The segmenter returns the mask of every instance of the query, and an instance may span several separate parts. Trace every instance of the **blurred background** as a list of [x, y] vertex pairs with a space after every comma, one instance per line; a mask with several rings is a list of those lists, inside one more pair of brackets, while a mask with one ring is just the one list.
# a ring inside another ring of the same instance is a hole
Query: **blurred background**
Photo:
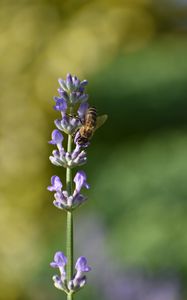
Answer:
[[1, 237], [0, 250], [0, 300], [58, 300], [67, 298], [62, 293], [54, 288], [51, 278], [55, 270], [48, 267], [56, 250], [65, 250], [65, 213], [58, 210], [52, 205], [53, 197], [46, 189], [49, 184], [51, 176], [55, 174], [64, 178], [64, 170], [50, 164], [48, 157], [53, 149], [48, 143], [58, 113], [53, 111], [53, 96], [57, 95], [58, 77], [64, 78], [68, 72], [89, 81], [88, 92], [90, 96], [90, 103], [98, 108], [99, 114], [107, 113], [109, 118], [106, 124], [95, 134], [88, 152], [88, 163], [85, 168], [91, 188], [88, 193], [89, 201], [75, 213], [75, 259], [80, 255], [85, 255], [93, 269], [88, 276], [88, 285], [75, 298], [79, 300], [111, 299], [138, 300], [187, 300], [187, 237], [186, 233], [187, 221], [187, 83], [187, 0], [181, 0], [60, 0], [21, 0], [15, 1], [1, 0], [0, 7], [0, 154], [0, 233]]

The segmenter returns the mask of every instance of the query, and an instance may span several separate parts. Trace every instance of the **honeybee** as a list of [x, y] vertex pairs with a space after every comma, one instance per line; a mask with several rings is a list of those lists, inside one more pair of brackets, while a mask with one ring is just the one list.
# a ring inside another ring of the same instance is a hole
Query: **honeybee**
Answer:
[[95, 107], [89, 107], [85, 115], [84, 123], [83, 123], [78, 132], [78, 134], [77, 143], [82, 146], [87, 143], [89, 142], [89, 141], [92, 137], [95, 131], [96, 130], [104, 124], [104, 123], [107, 119], [107, 115], [97, 116], [97, 112]]

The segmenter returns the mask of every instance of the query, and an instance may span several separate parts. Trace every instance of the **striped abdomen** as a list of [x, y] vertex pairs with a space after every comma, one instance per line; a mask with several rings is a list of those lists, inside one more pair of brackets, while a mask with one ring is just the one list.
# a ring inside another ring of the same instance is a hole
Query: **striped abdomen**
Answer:
[[85, 118], [85, 124], [83, 124], [87, 127], [91, 127], [95, 128], [96, 124], [97, 116], [97, 112], [95, 107], [90, 107], [87, 111]]
[[97, 113], [95, 108], [93, 107], [92, 107], [88, 109], [85, 116], [85, 120], [84, 124], [79, 130], [79, 135], [80, 135], [77, 141], [79, 145], [83, 145], [87, 143], [91, 138], [93, 136], [94, 130], [96, 126], [97, 118]]

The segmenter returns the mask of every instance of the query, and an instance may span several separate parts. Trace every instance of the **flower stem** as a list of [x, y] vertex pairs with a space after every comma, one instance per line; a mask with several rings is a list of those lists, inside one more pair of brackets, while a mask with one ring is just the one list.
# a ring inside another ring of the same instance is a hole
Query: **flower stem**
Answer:
[[68, 294], [67, 296], [67, 300], [73, 300], [73, 294]]
[[[73, 275], [73, 263], [74, 265], [73, 256], [73, 213], [72, 211], [68, 211], [67, 214], [67, 238], [66, 242], [67, 260], [67, 282], [68, 282], [72, 279]], [[67, 167], [66, 172], [66, 186], [69, 197], [72, 193], [72, 169]], [[70, 135], [68, 135], [67, 152], [69, 152], [70, 153], [72, 149], [72, 136]], [[67, 296], [67, 300], [71, 300], [73, 299], [73, 295], [72, 294], [68, 294]]]

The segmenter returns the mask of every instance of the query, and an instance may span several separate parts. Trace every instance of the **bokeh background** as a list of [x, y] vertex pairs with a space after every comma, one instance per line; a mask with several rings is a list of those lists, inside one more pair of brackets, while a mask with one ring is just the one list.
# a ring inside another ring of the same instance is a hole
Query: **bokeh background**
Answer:
[[65, 213], [57, 210], [52, 204], [53, 198], [46, 188], [49, 184], [51, 175], [57, 174], [64, 178], [64, 170], [51, 165], [48, 158], [53, 148], [47, 142], [54, 127], [53, 121], [58, 115], [53, 110], [53, 96], [57, 95], [58, 77], [64, 78], [68, 72], [76, 74], [80, 79], [89, 79], [88, 92], [90, 96], [90, 103], [96, 106], [100, 114], [107, 113], [109, 118], [106, 124], [95, 134], [88, 152], [88, 163], [85, 168], [91, 188], [88, 193], [89, 201], [75, 213], [75, 257], [86, 255], [94, 271], [88, 275], [89, 285], [76, 296], [77, 300], [111, 299], [138, 300], [184, 300], [187, 296], [187, 234], [187, 83], [187, 0], [181, 0], [53, 0], [19, 0], [15, 1], [1, 0], [0, 7], [0, 185], [0, 300], [52, 300], [65, 299], [65, 295], [54, 288], [51, 278], [55, 271], [48, 266], [55, 251], [65, 249]]

